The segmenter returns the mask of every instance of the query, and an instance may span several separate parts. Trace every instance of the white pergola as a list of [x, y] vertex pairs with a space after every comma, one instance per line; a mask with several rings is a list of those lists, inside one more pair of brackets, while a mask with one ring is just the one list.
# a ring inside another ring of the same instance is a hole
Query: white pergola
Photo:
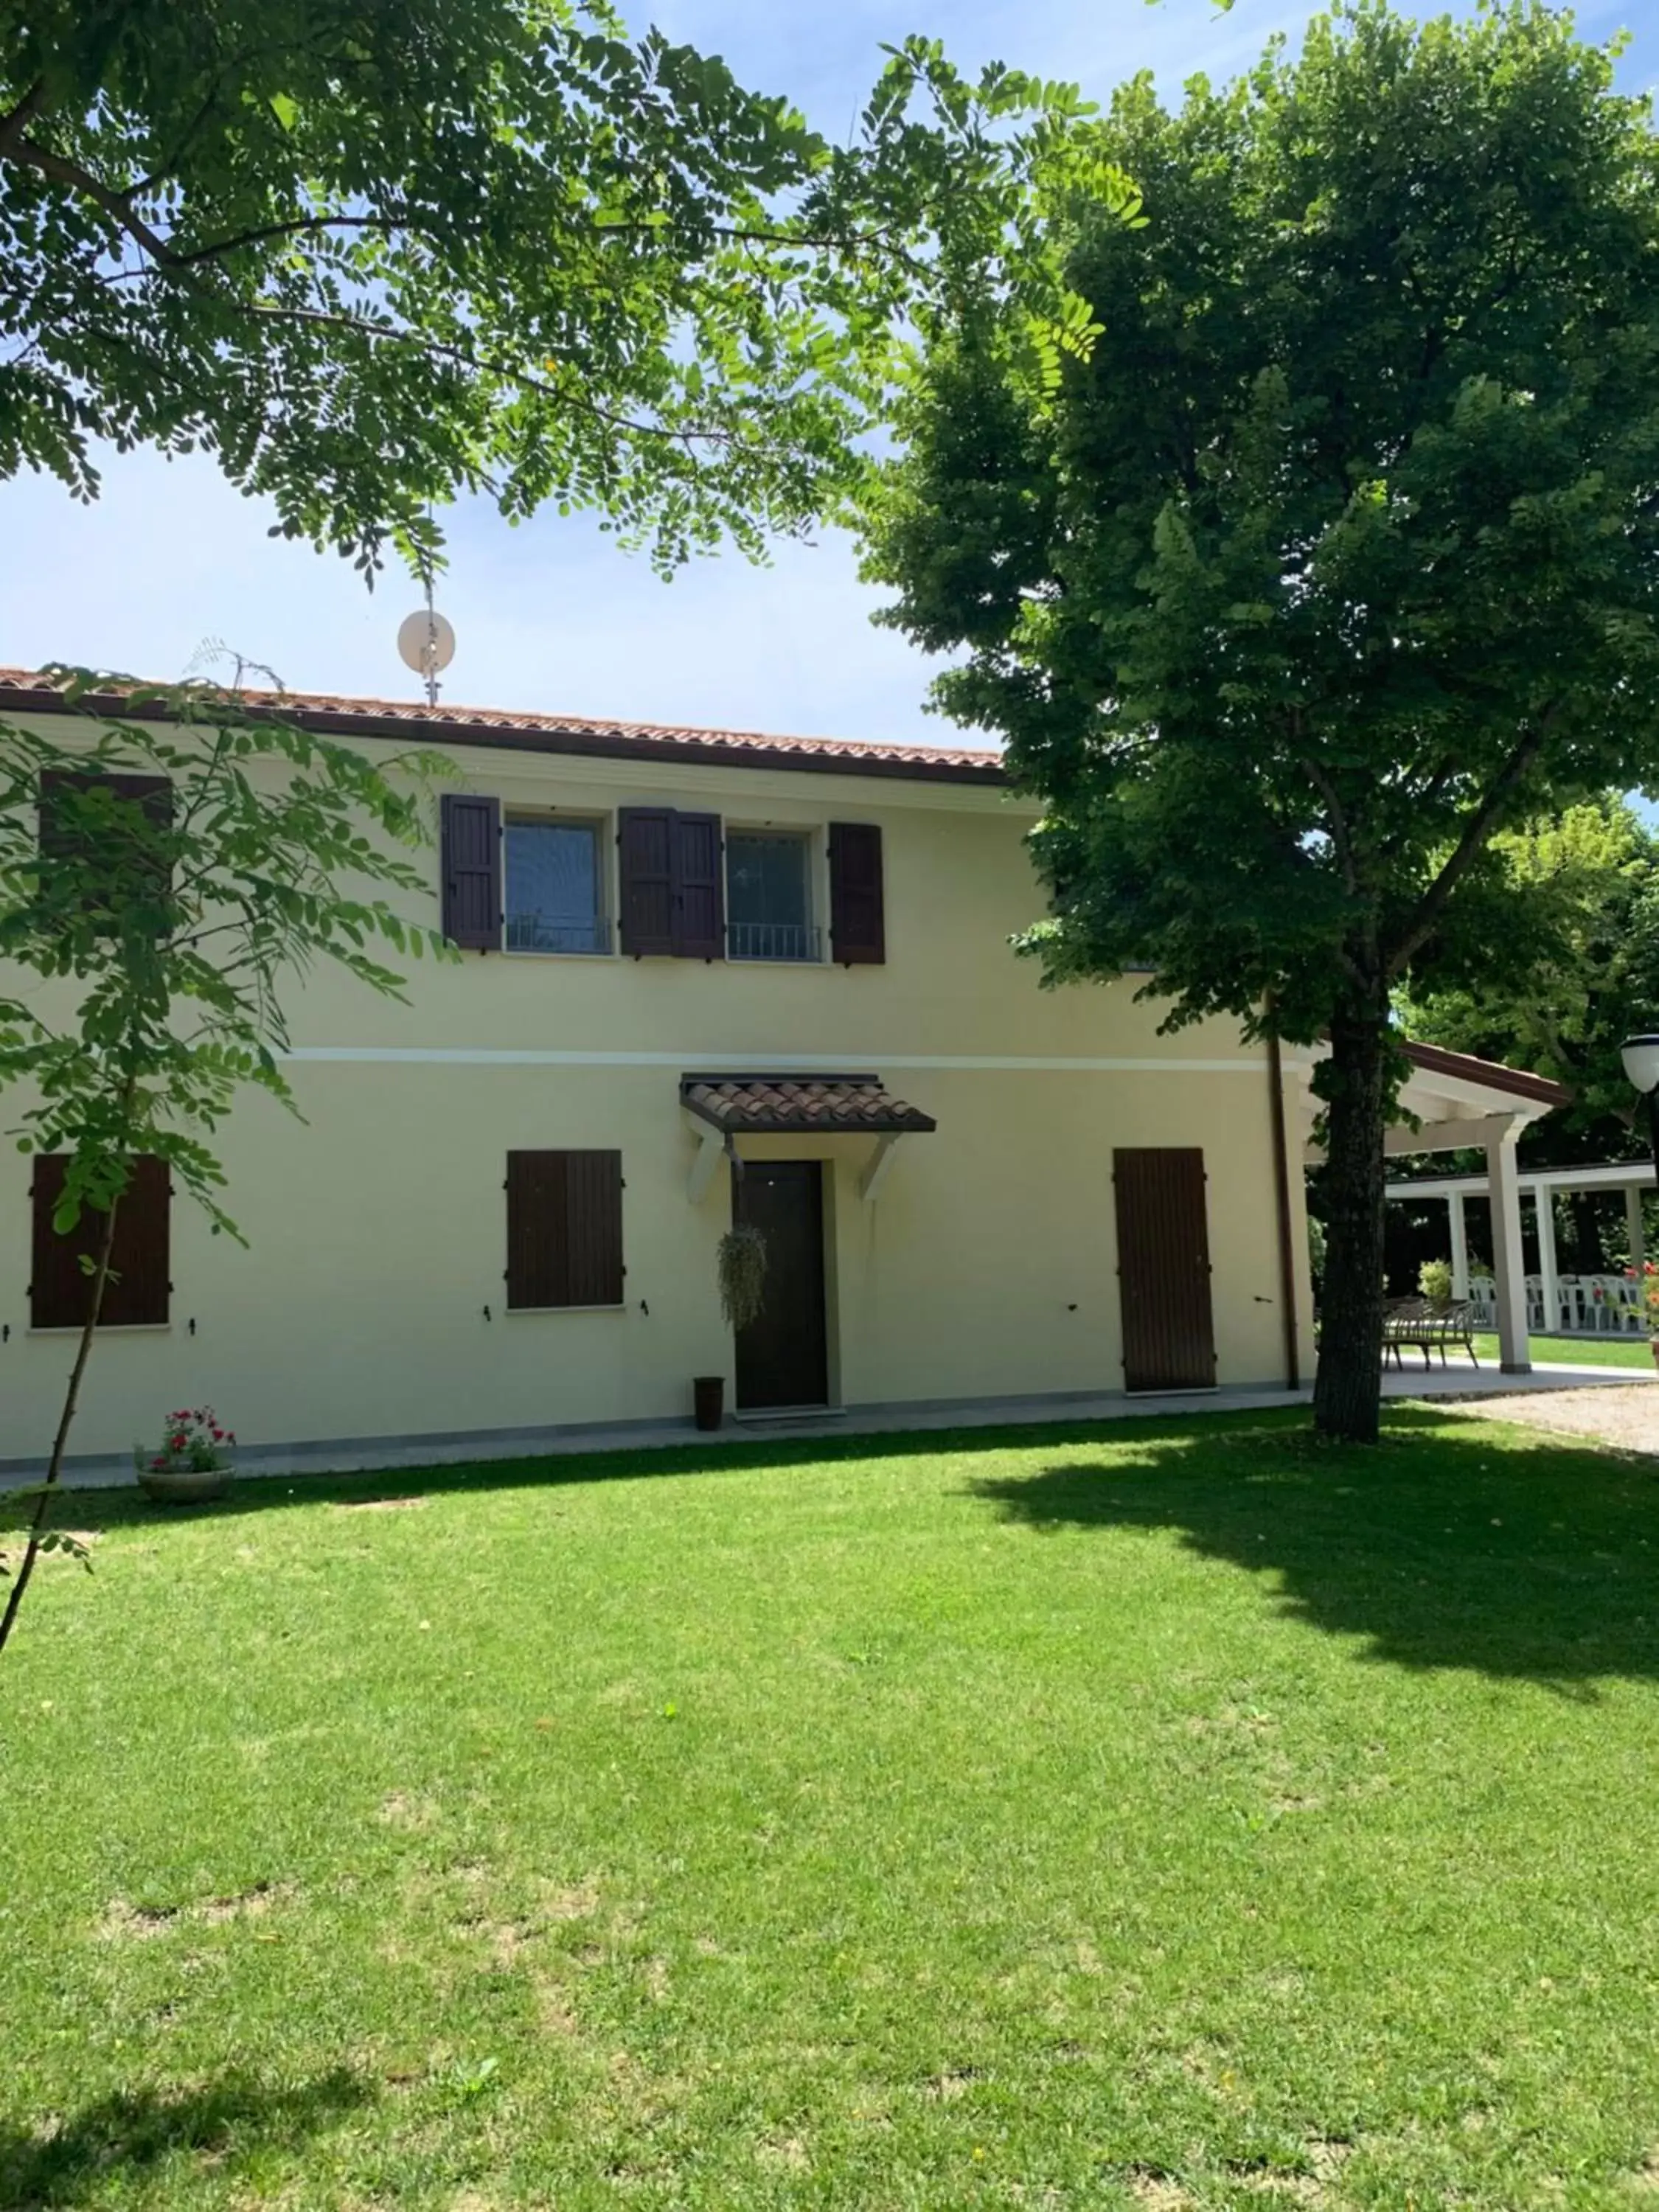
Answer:
[[[1556, 1193], [1614, 1191], [1623, 1192], [1632, 1265], [1639, 1270], [1646, 1256], [1642, 1199], [1656, 1187], [1653, 1164], [1638, 1161], [1589, 1164], [1520, 1173], [1516, 1179], [1519, 1196], [1532, 1202], [1538, 1251], [1540, 1298], [1547, 1328], [1555, 1326], [1562, 1305], [1553, 1200]], [[1454, 1297], [1466, 1300], [1471, 1292], [1464, 1202], [1470, 1198], [1490, 1198], [1492, 1188], [1490, 1176], [1473, 1175], [1395, 1182], [1386, 1187], [1390, 1200], [1444, 1199], [1449, 1208]]]
[[[1522, 1188], [1540, 1180], [1520, 1174], [1516, 1151], [1521, 1132], [1568, 1098], [1562, 1087], [1535, 1075], [1429, 1045], [1407, 1044], [1413, 1071], [1401, 1091], [1401, 1108], [1413, 1119], [1398, 1122], [1386, 1133], [1384, 1149], [1389, 1158], [1478, 1147], [1486, 1155], [1486, 1175], [1477, 1178], [1451, 1178], [1388, 1186], [1389, 1194], [1487, 1195], [1492, 1200], [1494, 1285], [1501, 1368], [1507, 1372], [1529, 1372], [1528, 1326], [1521, 1214]], [[1454, 1273], [1468, 1294], [1468, 1259], [1461, 1200], [1453, 1209]], [[1308, 1095], [1304, 1160], [1313, 1164], [1322, 1156], [1311, 1140], [1310, 1126], [1319, 1102]], [[1310, 1074], [1318, 1054], [1309, 1054], [1302, 1062]]]

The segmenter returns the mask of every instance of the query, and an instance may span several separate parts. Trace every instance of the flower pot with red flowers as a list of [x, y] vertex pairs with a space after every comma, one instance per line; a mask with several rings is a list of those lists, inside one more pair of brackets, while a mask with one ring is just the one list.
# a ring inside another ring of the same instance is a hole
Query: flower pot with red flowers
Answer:
[[135, 1445], [134, 1467], [142, 1489], [155, 1502], [179, 1504], [202, 1503], [220, 1497], [228, 1486], [234, 1464], [234, 1432], [221, 1425], [211, 1407], [181, 1410], [168, 1415], [160, 1449]]

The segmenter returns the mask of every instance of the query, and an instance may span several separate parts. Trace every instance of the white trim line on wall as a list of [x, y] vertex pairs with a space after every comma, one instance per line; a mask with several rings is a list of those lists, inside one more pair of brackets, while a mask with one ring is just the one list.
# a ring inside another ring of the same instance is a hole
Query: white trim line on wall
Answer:
[[728, 1068], [734, 1072], [759, 1068], [779, 1073], [835, 1073], [871, 1062], [902, 1069], [936, 1070], [1136, 1073], [1261, 1073], [1262, 1056], [1223, 1058], [1003, 1055], [925, 1055], [863, 1047], [841, 1054], [788, 1054], [762, 1049], [723, 1053], [702, 1048], [672, 1053], [470, 1048], [299, 1046], [280, 1056], [292, 1062], [335, 1064], [394, 1064], [569, 1067]]

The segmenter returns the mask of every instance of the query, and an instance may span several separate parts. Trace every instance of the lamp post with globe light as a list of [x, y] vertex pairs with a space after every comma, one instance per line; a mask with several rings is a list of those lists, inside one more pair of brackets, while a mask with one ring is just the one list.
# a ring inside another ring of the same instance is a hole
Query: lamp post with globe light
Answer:
[[1646, 1101], [1649, 1141], [1656, 1168], [1656, 1180], [1659, 1182], [1659, 1035], [1649, 1034], [1627, 1037], [1621, 1048], [1621, 1056], [1626, 1078]]
[[[1643, 1034], [1626, 1038], [1620, 1049], [1626, 1076], [1646, 1103], [1649, 1145], [1655, 1165], [1656, 1186], [1659, 1186], [1659, 1034]], [[1659, 1337], [1654, 1338], [1656, 1363], [1659, 1363]], [[1644, 1311], [1651, 1328], [1653, 1317]]]

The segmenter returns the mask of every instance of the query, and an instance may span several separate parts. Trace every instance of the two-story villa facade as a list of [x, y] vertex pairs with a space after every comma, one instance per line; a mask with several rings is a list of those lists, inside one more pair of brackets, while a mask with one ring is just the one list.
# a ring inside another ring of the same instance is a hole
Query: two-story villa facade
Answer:
[[[251, 1093], [219, 1136], [242, 1249], [160, 1184], [135, 1193], [125, 1227], [123, 1291], [91, 1362], [78, 1452], [121, 1453], [172, 1406], [211, 1401], [248, 1446], [374, 1445], [469, 1438], [483, 1451], [587, 1425], [688, 1422], [695, 1377], [723, 1376], [728, 1409], [762, 1418], [802, 1407], [906, 1410], [1018, 1398], [1038, 1413], [1101, 1392], [1280, 1383], [1311, 1355], [1297, 1079], [1223, 1021], [1165, 1034], [1133, 981], [1047, 990], [1008, 941], [1042, 911], [1024, 842], [1033, 811], [1006, 791], [996, 757], [289, 696], [283, 710], [374, 753], [431, 743], [452, 758], [422, 914], [463, 948], [459, 963], [411, 964], [406, 1005], [320, 971], [290, 989], [291, 1079], [303, 1120]], [[0, 1462], [39, 1454], [49, 1437], [72, 1341], [73, 1291], [48, 1249], [51, 1174], [16, 1154], [0, 1176]], [[761, 1227], [769, 1257], [764, 1313], [735, 1340], [717, 1298], [716, 1245], [736, 1218]], [[51, 699], [15, 677], [0, 702], [14, 718], [52, 712]]]

